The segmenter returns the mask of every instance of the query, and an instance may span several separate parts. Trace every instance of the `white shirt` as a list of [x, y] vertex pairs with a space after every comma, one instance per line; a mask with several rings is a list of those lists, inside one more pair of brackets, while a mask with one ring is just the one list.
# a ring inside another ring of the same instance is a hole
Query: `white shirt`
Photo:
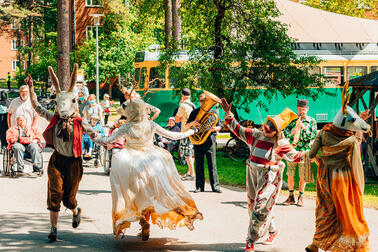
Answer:
[[17, 118], [20, 114], [21, 115], [25, 116], [27, 122], [27, 126], [30, 127], [32, 124], [34, 117], [38, 115], [34, 109], [33, 110], [29, 97], [26, 101], [22, 101], [19, 96], [18, 98], [13, 99], [8, 109], [8, 113], [10, 113], [11, 114], [10, 119], [10, 123], [11, 123], [10, 127], [17, 125]]

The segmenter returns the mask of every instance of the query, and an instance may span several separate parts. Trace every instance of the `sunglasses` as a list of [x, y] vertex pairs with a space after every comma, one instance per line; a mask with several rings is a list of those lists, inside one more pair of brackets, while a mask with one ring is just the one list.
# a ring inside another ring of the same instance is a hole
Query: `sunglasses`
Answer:
[[274, 125], [271, 121], [268, 121], [266, 124], [267, 127], [265, 128], [267, 131], [268, 132], [272, 132], [277, 131], [277, 130]]

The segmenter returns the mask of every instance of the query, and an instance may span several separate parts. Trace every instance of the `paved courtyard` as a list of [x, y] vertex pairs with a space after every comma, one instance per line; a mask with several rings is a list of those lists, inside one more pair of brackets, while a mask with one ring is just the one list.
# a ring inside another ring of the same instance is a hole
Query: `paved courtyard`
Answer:
[[[64, 251], [68, 250], [81, 251], [126, 251], [130, 250], [189, 251], [243, 251], [245, 244], [245, 235], [248, 224], [247, 204], [244, 191], [236, 188], [223, 188], [223, 194], [215, 194], [211, 192], [192, 194], [200, 210], [204, 216], [204, 220], [195, 222], [195, 231], [190, 231], [185, 228], [174, 231], [166, 229], [162, 230], [152, 225], [150, 241], [144, 242], [135, 236], [140, 230], [136, 223], [132, 225], [125, 238], [121, 240], [114, 240], [112, 235], [111, 214], [111, 193], [108, 176], [105, 176], [101, 168], [94, 168], [89, 165], [84, 168], [85, 173], [79, 189], [78, 198], [79, 205], [83, 210], [83, 221], [78, 229], [71, 229], [71, 212], [62, 208], [58, 229], [59, 241], [51, 244], [46, 237], [49, 231], [49, 217], [46, 205], [47, 174], [37, 177], [33, 175], [14, 178], [0, 176], [0, 251], [18, 251], [22, 250], [35, 251]], [[304, 248], [311, 240], [314, 229], [314, 215], [315, 201], [306, 198], [304, 208], [299, 208], [295, 206], [286, 207], [278, 205], [276, 209], [276, 220], [281, 233], [274, 244], [270, 246], [258, 244], [255, 251], [304, 251]], [[371, 209], [365, 209], [365, 213], [371, 232], [370, 238], [372, 249], [378, 247], [378, 211]], [[44, 152], [44, 164], [45, 170], [51, 152]], [[194, 182], [185, 182], [185, 186], [190, 192], [194, 187]], [[281, 197], [279, 202], [283, 201], [285, 197]], [[208, 184], [206, 190], [211, 189]]]

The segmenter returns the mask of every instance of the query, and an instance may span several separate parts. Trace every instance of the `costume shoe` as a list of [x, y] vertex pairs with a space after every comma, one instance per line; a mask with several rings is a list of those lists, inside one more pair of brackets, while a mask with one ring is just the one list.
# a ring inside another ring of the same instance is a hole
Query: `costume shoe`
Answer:
[[245, 252], [254, 252], [255, 251], [254, 248], [254, 244], [249, 242], [247, 242], [246, 245]]
[[48, 236], [48, 237], [52, 242], [57, 240], [57, 228], [55, 227], [51, 227], [51, 230], [49, 235]]
[[308, 245], [305, 249], [306, 252], [318, 252], [319, 251], [318, 247], [312, 244]]
[[75, 215], [73, 215], [72, 222], [72, 226], [73, 228], [77, 228], [80, 225], [81, 221], [81, 208], [77, 208], [77, 214]]
[[265, 245], [271, 245], [276, 237], [278, 236], [279, 232], [277, 229], [274, 233], [270, 233], [269, 231], [269, 235], [268, 238], [262, 243]]

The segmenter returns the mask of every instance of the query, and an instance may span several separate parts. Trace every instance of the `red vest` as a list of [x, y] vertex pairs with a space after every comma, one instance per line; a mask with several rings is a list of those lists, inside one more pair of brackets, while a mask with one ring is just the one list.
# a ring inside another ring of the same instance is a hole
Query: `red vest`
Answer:
[[[80, 157], [82, 154], [82, 138], [83, 134], [82, 125], [82, 118], [80, 117], [75, 117], [73, 120], [73, 153], [75, 157]], [[54, 145], [53, 144], [53, 126], [60, 120], [60, 116], [58, 114], [54, 114], [54, 116], [50, 122], [46, 129], [43, 133], [43, 137], [45, 138], [46, 142], [46, 147], [50, 147], [55, 149]]]

